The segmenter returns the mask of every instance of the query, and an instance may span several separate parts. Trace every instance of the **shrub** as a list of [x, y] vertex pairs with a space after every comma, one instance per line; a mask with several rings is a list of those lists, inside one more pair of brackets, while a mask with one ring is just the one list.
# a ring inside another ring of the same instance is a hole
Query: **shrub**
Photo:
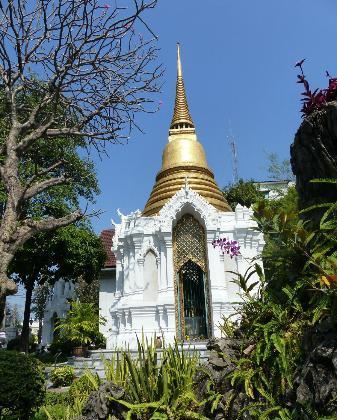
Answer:
[[74, 370], [72, 367], [68, 366], [64, 366], [62, 367], [58, 367], [52, 370], [50, 377], [52, 383], [54, 387], [66, 386], [70, 386], [74, 380], [75, 378]]
[[46, 406], [51, 406], [59, 404], [60, 405], [67, 405], [69, 404], [71, 400], [69, 390], [61, 392], [48, 391], [46, 392], [45, 403]]
[[58, 353], [62, 353], [63, 356], [69, 356], [73, 353], [72, 352], [74, 345], [74, 343], [69, 340], [65, 337], [61, 336], [63, 337], [59, 337], [53, 341], [49, 348], [50, 353], [54, 355]]
[[84, 398], [86, 399], [89, 394], [93, 391], [97, 389], [101, 383], [100, 379], [96, 373], [87, 372], [81, 377], [74, 380], [70, 387], [69, 391], [69, 395], [70, 401], [74, 402], [77, 398]]
[[54, 392], [50, 391], [46, 393], [45, 405], [34, 415], [34, 420], [68, 420], [76, 418], [80, 418], [83, 407], [91, 391], [96, 390], [100, 383], [100, 381], [97, 375], [93, 375], [91, 372], [87, 372], [84, 376], [75, 380], [68, 391], [62, 392]]
[[19, 336], [10, 340], [7, 345], [7, 350], [11, 350], [20, 351], [20, 338]]
[[64, 404], [56, 404], [54, 405], [48, 405], [41, 407], [39, 411], [35, 414], [34, 419], [35, 420], [61, 420], [70, 419], [70, 411], [71, 413], [69, 406]]
[[10, 411], [14, 418], [29, 419], [32, 412], [38, 408], [43, 403], [45, 396], [45, 378], [41, 363], [31, 356], [13, 351], [4, 350], [0, 350], [0, 406]]

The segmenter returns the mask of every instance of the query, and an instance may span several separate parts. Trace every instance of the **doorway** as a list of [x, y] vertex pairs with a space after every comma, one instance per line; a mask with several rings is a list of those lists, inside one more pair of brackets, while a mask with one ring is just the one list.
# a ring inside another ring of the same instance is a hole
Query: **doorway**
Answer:
[[180, 269], [179, 276], [179, 291], [181, 303], [181, 315], [185, 318], [181, 321], [184, 326], [184, 337], [197, 338], [203, 339], [207, 338], [207, 313], [205, 295], [205, 286], [204, 284], [205, 274], [197, 264], [190, 260]]
[[209, 307], [209, 287], [207, 274], [208, 270], [205, 234], [203, 226], [190, 214], [185, 214], [178, 221], [173, 230], [173, 243], [175, 274], [176, 321], [177, 336], [181, 339], [205, 339], [211, 337], [211, 319]]

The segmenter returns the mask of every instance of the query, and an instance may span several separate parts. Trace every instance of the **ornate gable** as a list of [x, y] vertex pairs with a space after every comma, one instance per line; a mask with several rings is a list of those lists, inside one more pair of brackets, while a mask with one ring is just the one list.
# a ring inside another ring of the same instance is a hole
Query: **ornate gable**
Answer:
[[176, 219], [178, 213], [182, 211], [185, 206], [189, 206], [201, 217], [205, 224], [206, 228], [209, 228], [217, 224], [219, 213], [217, 209], [206, 201], [201, 195], [191, 189], [186, 181], [186, 185], [177, 192], [165, 205], [160, 211], [157, 217], [159, 218], [162, 230], [171, 230], [173, 220]]

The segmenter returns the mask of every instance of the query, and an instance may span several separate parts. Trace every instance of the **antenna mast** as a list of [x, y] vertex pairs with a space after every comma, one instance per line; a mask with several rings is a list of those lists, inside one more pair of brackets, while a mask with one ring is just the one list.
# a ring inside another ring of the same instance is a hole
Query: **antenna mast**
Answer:
[[237, 183], [239, 179], [238, 170], [238, 157], [236, 143], [231, 126], [231, 124], [229, 124], [229, 133], [227, 136], [227, 140], [231, 150], [232, 162], [232, 175], [233, 183], [235, 184]]

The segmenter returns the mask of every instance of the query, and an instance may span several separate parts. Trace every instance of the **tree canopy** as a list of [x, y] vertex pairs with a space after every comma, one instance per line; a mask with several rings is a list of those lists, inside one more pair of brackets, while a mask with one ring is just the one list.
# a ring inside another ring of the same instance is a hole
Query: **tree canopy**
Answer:
[[253, 204], [259, 200], [263, 199], [263, 195], [257, 188], [253, 180], [245, 181], [241, 178], [237, 183], [228, 185], [224, 188], [223, 192], [226, 199], [229, 204], [232, 207], [233, 211], [238, 204], [249, 208]]
[[[94, 145], [98, 151], [103, 150], [106, 142], [117, 142], [128, 137], [130, 130], [137, 125], [135, 117], [138, 112], [153, 112], [158, 108], [149, 106], [153, 100], [152, 94], [158, 92], [158, 81], [162, 71], [156, 64], [156, 38], [143, 17], [144, 13], [156, 5], [156, 0], [151, 1], [135, 0], [127, 8], [117, 3], [104, 5], [97, 0], [49, 0], [43, 1], [15, 0], [0, 3], [0, 112], [1, 116], [0, 137], [1, 214], [0, 235], [0, 323], [2, 319], [6, 296], [17, 292], [16, 284], [8, 276], [8, 268], [17, 250], [36, 234], [66, 226], [79, 220], [87, 213], [79, 207], [79, 197], [90, 198], [96, 187], [90, 180], [90, 163], [70, 151], [78, 148], [89, 148]], [[75, 195], [57, 203], [55, 198], [49, 199], [49, 194], [57, 188], [58, 192], [71, 186]]]

